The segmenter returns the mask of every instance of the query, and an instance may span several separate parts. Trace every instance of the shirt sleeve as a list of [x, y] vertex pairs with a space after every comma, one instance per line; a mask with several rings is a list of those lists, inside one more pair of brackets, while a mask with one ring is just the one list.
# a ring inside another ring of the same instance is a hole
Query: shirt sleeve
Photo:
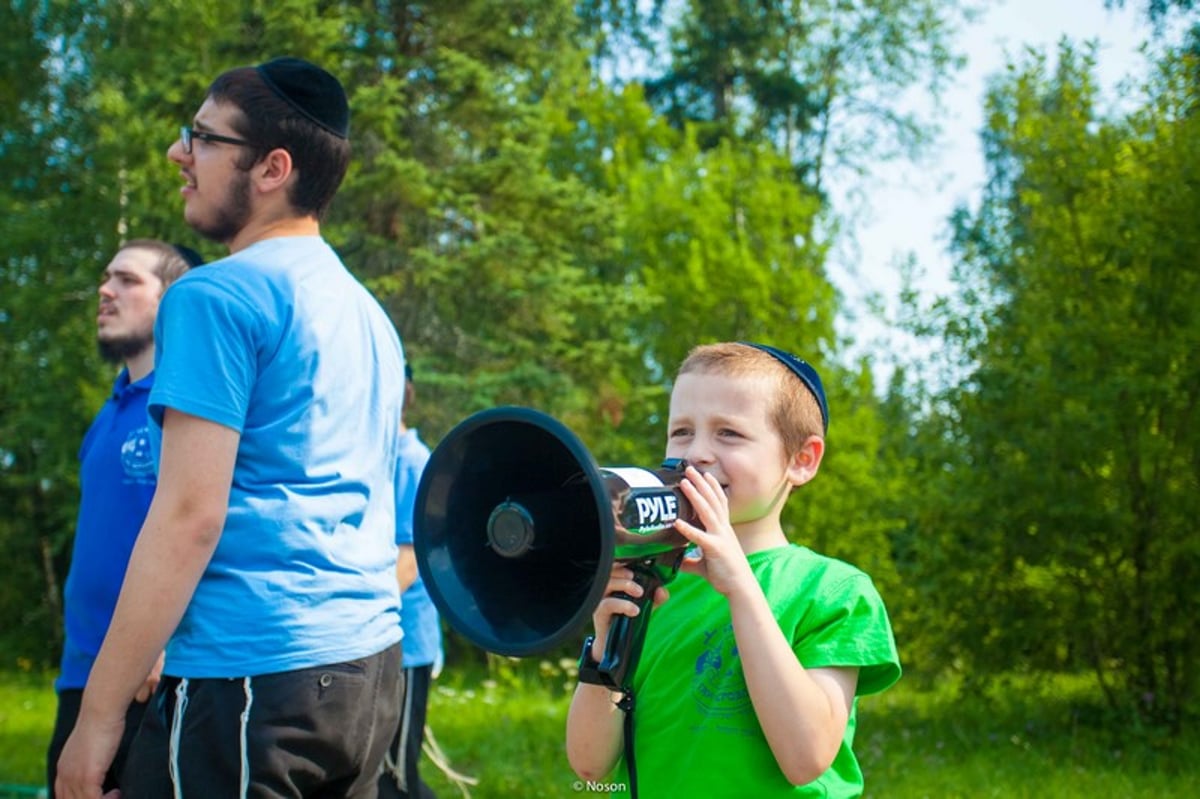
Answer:
[[161, 427], [164, 409], [169, 408], [212, 421], [242, 432], [258, 369], [258, 358], [263, 329], [261, 317], [253, 307], [218, 284], [208, 280], [180, 280], [168, 290], [161, 303], [155, 326], [156, 354], [156, 376], [149, 402], [150, 417]]
[[829, 667], [855, 667], [859, 669], [857, 695], [865, 695], [880, 692], [895, 683], [901, 675], [899, 656], [885, 606], [873, 583], [866, 574], [856, 574], [837, 583], [826, 593], [824, 599], [812, 612], [818, 614], [815, 622], [795, 645], [796, 654], [806, 668]]

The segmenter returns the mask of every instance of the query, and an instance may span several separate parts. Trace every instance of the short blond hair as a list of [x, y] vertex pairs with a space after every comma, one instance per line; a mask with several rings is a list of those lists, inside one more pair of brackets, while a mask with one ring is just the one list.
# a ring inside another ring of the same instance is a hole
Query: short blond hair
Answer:
[[787, 453], [797, 453], [810, 436], [824, 437], [824, 422], [819, 403], [810, 389], [773, 355], [749, 345], [735, 342], [724, 342], [696, 346], [688, 354], [677, 371], [677, 376], [689, 373], [718, 375], [734, 378], [762, 378], [773, 387], [774, 397], [770, 418], [781, 438]]

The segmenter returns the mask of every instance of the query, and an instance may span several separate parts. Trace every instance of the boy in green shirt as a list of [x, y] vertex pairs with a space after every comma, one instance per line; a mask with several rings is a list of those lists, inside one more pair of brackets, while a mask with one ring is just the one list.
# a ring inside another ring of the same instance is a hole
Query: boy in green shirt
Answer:
[[[632, 685], [637, 701], [633, 716], [637, 786], [633, 786], [623, 754], [625, 713], [617, 704], [621, 697], [602, 685], [580, 684], [573, 698], [567, 724], [567, 755], [578, 776], [618, 795], [632, 787], [647, 799], [686, 797], [856, 797], [862, 794], [862, 775], [852, 750], [856, 721], [856, 697], [884, 690], [900, 677], [900, 665], [886, 610], [869, 577], [854, 567], [788, 542], [779, 519], [789, 493], [816, 476], [824, 451], [829, 412], [820, 378], [811, 366], [787, 352], [759, 344], [725, 343], [695, 347], [680, 367], [671, 397], [666, 455], [689, 463], [680, 487], [702, 527], [680, 520], [675, 527], [694, 546], [668, 591], [660, 589]], [[629, 567], [618, 561], [593, 618], [596, 634], [591, 657], [600, 660], [613, 615], [637, 615], [637, 605], [615, 594], [642, 595]]]

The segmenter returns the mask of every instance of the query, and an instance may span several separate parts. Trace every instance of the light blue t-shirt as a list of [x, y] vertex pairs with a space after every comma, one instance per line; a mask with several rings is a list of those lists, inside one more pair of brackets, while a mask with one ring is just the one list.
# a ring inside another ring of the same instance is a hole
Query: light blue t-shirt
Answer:
[[[438, 614], [424, 585], [420, 573], [402, 595], [403, 665], [409, 667], [432, 665], [435, 671], [439, 671], [443, 660], [442, 639]], [[420, 477], [430, 457], [430, 450], [420, 439], [416, 429], [408, 429], [401, 435], [396, 479], [397, 509], [396, 543], [409, 545], [413, 543], [413, 516]]]
[[227, 517], [221, 538], [179, 625], [168, 644], [164, 673], [186, 677], [243, 677], [341, 662], [377, 653], [400, 640], [398, 589], [395, 578], [395, 458], [405, 383], [401, 345], [388, 316], [320, 237], [271, 238], [182, 276], [164, 295], [156, 323], [156, 381], [148, 403], [151, 417], [160, 427], [166, 407], [240, 431]]

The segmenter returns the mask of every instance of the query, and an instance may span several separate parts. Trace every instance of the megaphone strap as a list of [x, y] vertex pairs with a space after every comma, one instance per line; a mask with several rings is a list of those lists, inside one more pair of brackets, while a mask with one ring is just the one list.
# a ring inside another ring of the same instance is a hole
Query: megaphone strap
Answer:
[[632, 691], [626, 691], [617, 706], [625, 712], [624, 723], [624, 751], [629, 779], [630, 793], [631, 799], [637, 799], [638, 794], [634, 748], [634, 725], [633, 720], [634, 698]]

